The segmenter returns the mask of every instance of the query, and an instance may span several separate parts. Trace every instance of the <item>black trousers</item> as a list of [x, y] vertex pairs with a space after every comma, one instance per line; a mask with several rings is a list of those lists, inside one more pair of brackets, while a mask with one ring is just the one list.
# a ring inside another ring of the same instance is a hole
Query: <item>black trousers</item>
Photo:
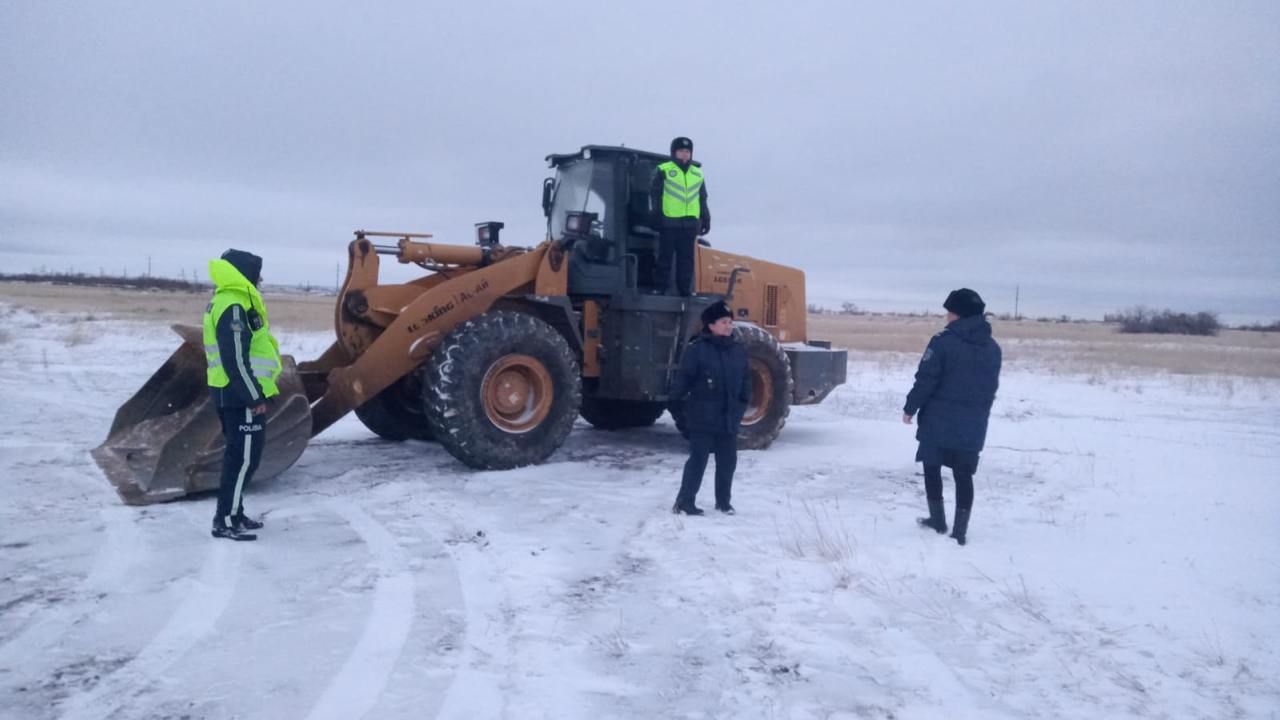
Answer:
[[663, 227], [660, 231], [656, 269], [657, 275], [656, 288], [664, 292], [670, 288], [672, 268], [674, 263], [676, 292], [681, 296], [689, 296], [693, 293], [694, 271], [694, 256], [698, 227], [696, 223], [681, 223]]
[[242, 494], [258, 466], [261, 458], [265, 439], [266, 415], [253, 416], [251, 408], [227, 407], [219, 410], [225, 444], [215, 520], [230, 524], [229, 516], [243, 512]]
[[[953, 467], [952, 472], [956, 487], [956, 509], [971, 509], [974, 497], [973, 472], [968, 472], [967, 468]], [[941, 469], [941, 465], [925, 463], [923, 467], [924, 471], [925, 485], [927, 499], [931, 501], [939, 501], [943, 500]]]
[[691, 432], [689, 436], [690, 448], [690, 456], [685, 465], [681, 486], [676, 502], [678, 507], [684, 508], [693, 506], [702, 481], [710, 454], [715, 454], [715, 489], [716, 507], [730, 506], [732, 481], [736, 466], [736, 435], [725, 433], [707, 433]]

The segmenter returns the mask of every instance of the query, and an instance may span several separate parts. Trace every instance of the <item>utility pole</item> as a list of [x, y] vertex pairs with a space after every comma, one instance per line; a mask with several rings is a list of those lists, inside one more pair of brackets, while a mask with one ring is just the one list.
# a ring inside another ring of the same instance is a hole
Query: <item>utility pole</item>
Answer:
[[1015, 285], [1015, 308], [1014, 319], [1019, 321], [1020, 317], [1019, 311], [1020, 293], [1020, 285]]
[[149, 279], [152, 275], [152, 258], [149, 254], [147, 265], [147, 276]]

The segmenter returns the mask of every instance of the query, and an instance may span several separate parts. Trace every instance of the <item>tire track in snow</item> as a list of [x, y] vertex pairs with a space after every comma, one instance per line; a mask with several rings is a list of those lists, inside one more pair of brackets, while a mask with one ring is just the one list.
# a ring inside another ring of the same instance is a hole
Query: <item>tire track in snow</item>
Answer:
[[322, 693], [307, 716], [308, 720], [357, 720], [373, 709], [384, 690], [410, 632], [415, 608], [413, 575], [408, 568], [404, 552], [391, 534], [372, 517], [350, 503], [334, 500], [329, 503], [330, 508], [347, 522], [369, 548], [379, 575], [363, 633], [345, 663]]
[[66, 720], [97, 720], [107, 718], [134, 696], [143, 690], [201, 639], [212, 632], [235, 592], [242, 554], [247, 548], [233, 547], [231, 543], [213, 543], [199, 575], [185, 593], [185, 599], [158, 634], [130, 661], [103, 679], [89, 691], [69, 698], [63, 705], [60, 717]]
[[[506, 592], [493, 592], [497, 574], [491, 562], [470, 543], [451, 547], [449, 553], [454, 562], [463, 609], [465, 628], [459, 646], [461, 650], [453, 680], [447, 689], [435, 716], [436, 720], [471, 720], [475, 718], [496, 718], [505, 716], [502, 687], [508, 683], [510, 668], [503, 666], [501, 674], [483, 667], [499, 658], [510, 658], [510, 637], [505, 633], [494, 633], [495, 627], [503, 627], [502, 607]], [[437, 511], [438, 526], [446, 526], [451, 522]], [[468, 557], [460, 557], [464, 547], [473, 550]], [[418, 523], [430, 532], [424, 517]], [[475, 588], [483, 588], [488, 591], [477, 592]]]
[[37, 657], [55, 641], [93, 612], [101, 594], [116, 589], [132, 567], [145, 566], [144, 557], [148, 550], [134, 521], [135, 514], [130, 507], [115, 507], [99, 510], [105, 526], [105, 539], [99, 546], [90, 573], [71, 591], [78, 601], [70, 608], [61, 608], [36, 621], [0, 647], [0, 666], [23, 667], [31, 657]]

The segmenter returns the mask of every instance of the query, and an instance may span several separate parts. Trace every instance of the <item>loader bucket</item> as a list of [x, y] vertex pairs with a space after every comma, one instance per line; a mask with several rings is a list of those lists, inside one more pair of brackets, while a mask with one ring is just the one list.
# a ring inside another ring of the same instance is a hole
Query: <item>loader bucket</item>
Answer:
[[[106, 441], [90, 453], [126, 504], [141, 505], [167, 501], [192, 493], [218, 488], [224, 444], [220, 421], [206, 383], [206, 366], [200, 329], [176, 324], [173, 329], [185, 342], [117, 412]], [[254, 482], [270, 479], [293, 465], [306, 447], [311, 433], [310, 407], [293, 357], [283, 356], [283, 370], [278, 380], [280, 394], [269, 403], [266, 427], [266, 442]]]

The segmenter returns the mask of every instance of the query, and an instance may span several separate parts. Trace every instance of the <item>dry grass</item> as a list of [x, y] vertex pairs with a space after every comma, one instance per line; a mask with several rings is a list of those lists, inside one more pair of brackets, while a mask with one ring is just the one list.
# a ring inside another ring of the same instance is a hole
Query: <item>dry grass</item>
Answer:
[[[1037, 367], [1056, 372], [1098, 375], [1114, 371], [1150, 370], [1189, 375], [1224, 375], [1271, 378], [1280, 377], [1280, 333], [1225, 330], [1216, 337], [1125, 335], [1115, 332], [1115, 326], [1101, 323], [1070, 323], [997, 320], [993, 322], [997, 339], [1001, 342], [1008, 367]], [[64, 286], [0, 281], [0, 301], [43, 311], [91, 315], [87, 317], [198, 324], [208, 299], [207, 294]], [[829, 340], [854, 352], [873, 354], [893, 353], [920, 354], [930, 337], [946, 325], [942, 317], [912, 317], [870, 314], [866, 315], [810, 315], [809, 337]], [[279, 294], [266, 289], [273, 327], [292, 332], [324, 331], [333, 329], [333, 296]]]
[[[15, 282], [0, 282], [0, 301], [40, 311], [81, 314], [86, 313], [89, 320], [101, 318], [153, 321], [164, 324], [182, 323], [198, 325], [209, 299], [208, 293], [165, 291], [145, 291], [115, 288], [55, 286], [50, 284]], [[269, 306], [272, 326], [299, 332], [329, 330], [333, 327], [334, 296], [275, 294], [268, 288], [265, 294]]]
[[[1078, 372], [1092, 374], [1114, 370], [1154, 370], [1187, 375], [1226, 375], [1273, 378], [1280, 377], [1280, 333], [1225, 330], [1215, 337], [1131, 335], [1118, 333], [1113, 324], [994, 320], [993, 326], [996, 337], [1004, 349], [1006, 367], [1033, 366], [1056, 372]], [[945, 319], [878, 315], [849, 316], [821, 315], [809, 317], [809, 337], [832, 340], [835, 345], [859, 352], [920, 354], [931, 336], [945, 327]]]
[[74, 347], [90, 343], [93, 339], [91, 331], [85, 327], [82, 322], [76, 321], [65, 334], [63, 338], [64, 345], [68, 347]]

